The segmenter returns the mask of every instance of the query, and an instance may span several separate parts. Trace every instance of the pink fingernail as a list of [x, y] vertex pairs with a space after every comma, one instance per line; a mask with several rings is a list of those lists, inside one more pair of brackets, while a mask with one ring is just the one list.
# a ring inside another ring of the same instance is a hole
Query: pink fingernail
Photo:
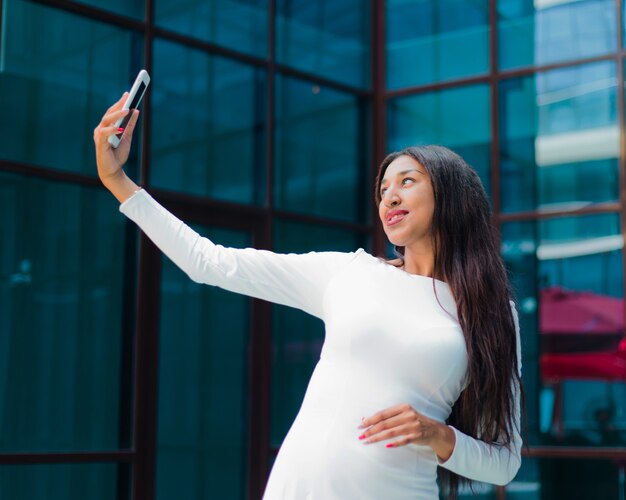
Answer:
[[388, 443], [387, 445], [386, 443], [386, 448], [393, 448], [395, 445], [392, 443]]
[[117, 129], [119, 133], [120, 131], [120, 133], [123, 132], [124, 132], [124, 128], [121, 128], [121, 127]]
[[365, 434], [363, 434], [359, 436], [358, 439], [361, 440], [365, 439], [366, 435], [365, 437]]

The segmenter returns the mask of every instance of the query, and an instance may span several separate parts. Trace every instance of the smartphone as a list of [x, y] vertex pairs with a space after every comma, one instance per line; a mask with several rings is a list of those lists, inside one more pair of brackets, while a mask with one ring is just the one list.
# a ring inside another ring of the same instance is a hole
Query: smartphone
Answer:
[[[127, 109], [131, 111], [128, 114], [118, 120], [115, 125], [116, 127], [125, 129], [132, 115], [134, 110], [138, 108], [140, 102], [150, 82], [150, 77], [146, 70], [142, 69], [138, 74], [122, 109]], [[108, 141], [114, 148], [118, 148], [123, 132], [121, 132], [108, 137]]]

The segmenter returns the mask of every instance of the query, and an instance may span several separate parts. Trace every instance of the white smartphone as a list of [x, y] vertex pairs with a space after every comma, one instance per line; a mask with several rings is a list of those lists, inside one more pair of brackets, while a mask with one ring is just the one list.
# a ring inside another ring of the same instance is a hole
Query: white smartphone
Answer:
[[[146, 70], [142, 69], [138, 74], [122, 109], [127, 109], [131, 111], [125, 116], [117, 121], [115, 125], [116, 127], [125, 129], [133, 113], [133, 110], [137, 109], [142, 98], [150, 82], [150, 77]], [[114, 135], [108, 136], [108, 141], [115, 149], [119, 146], [123, 131]]]

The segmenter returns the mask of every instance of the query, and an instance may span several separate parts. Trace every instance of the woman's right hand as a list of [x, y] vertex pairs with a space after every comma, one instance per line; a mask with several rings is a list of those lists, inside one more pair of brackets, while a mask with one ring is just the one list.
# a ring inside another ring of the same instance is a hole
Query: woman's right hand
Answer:
[[125, 92], [120, 99], [107, 110], [97, 127], [94, 130], [94, 139], [96, 151], [96, 158], [98, 174], [102, 182], [105, 186], [119, 177], [123, 172], [122, 168], [128, 159], [132, 138], [133, 131], [138, 119], [139, 111], [135, 110], [125, 129], [118, 148], [114, 148], [108, 141], [109, 136], [117, 134], [119, 131], [115, 124], [119, 119], [125, 116], [129, 111], [121, 109], [128, 96], [128, 92]]

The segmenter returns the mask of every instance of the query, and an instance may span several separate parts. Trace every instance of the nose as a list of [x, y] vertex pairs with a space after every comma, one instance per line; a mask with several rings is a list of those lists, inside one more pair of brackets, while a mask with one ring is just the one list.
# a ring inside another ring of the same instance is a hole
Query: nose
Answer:
[[399, 196], [397, 192], [394, 188], [390, 187], [385, 191], [383, 197], [383, 201], [385, 205], [389, 207], [393, 207], [397, 206], [400, 202]]

